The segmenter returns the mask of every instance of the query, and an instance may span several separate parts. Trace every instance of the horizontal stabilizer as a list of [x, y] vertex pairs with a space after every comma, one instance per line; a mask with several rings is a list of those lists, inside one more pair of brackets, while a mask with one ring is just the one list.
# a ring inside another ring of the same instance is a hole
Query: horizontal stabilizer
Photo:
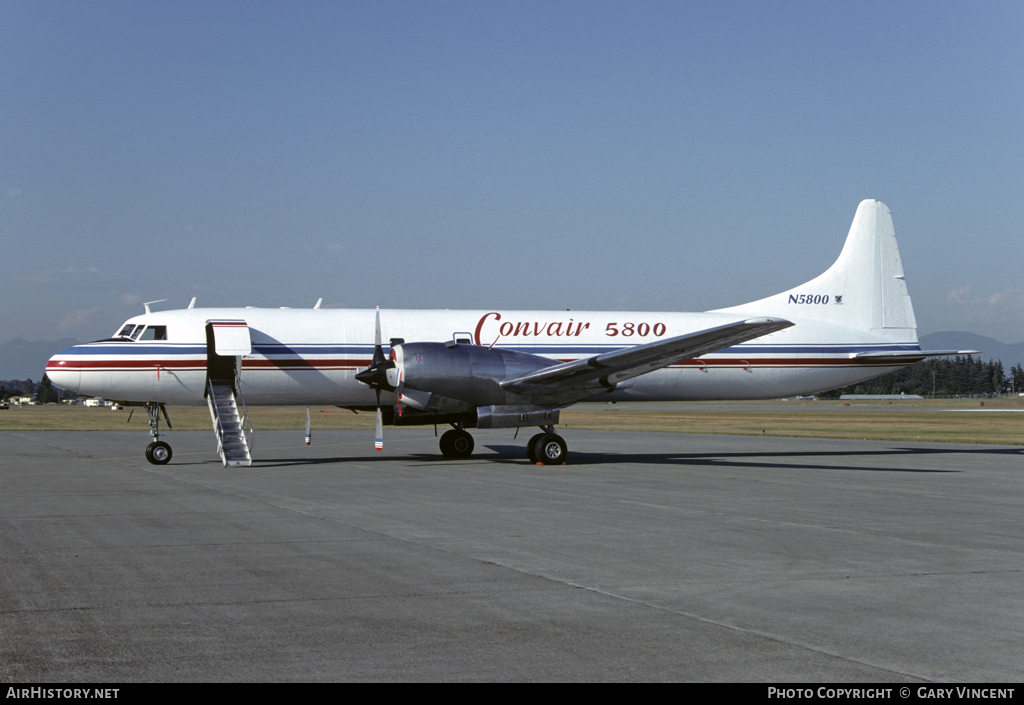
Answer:
[[934, 357], [966, 356], [979, 354], [979, 351], [971, 350], [948, 350], [944, 351], [910, 351], [888, 352], [870, 352], [860, 353], [855, 356], [856, 359], [864, 359], [871, 362], [896, 362], [903, 363], [916, 362], [927, 358]]
[[712, 352], [748, 341], [793, 326], [790, 321], [775, 317], [747, 319], [660, 341], [613, 351], [592, 357], [545, 368], [518, 378], [502, 382], [501, 387], [508, 391], [527, 397], [536, 403], [562, 405], [581, 400], [600, 392], [611, 390], [617, 383]]

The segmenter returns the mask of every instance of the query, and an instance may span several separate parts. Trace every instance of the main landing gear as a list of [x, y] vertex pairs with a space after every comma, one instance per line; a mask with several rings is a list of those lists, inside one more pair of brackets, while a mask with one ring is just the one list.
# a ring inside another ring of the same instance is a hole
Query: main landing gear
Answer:
[[[527, 456], [532, 463], [547, 465], [564, 465], [567, 457], [567, 446], [563, 438], [554, 432], [554, 426], [541, 427], [544, 432], [534, 435], [527, 444]], [[475, 445], [472, 436], [462, 428], [454, 428], [442, 434], [439, 443], [442, 456], [456, 458], [468, 458], [473, 452]]]
[[445, 457], [464, 458], [469, 457], [473, 452], [475, 445], [472, 436], [466, 431], [460, 428], [456, 428], [443, 433], [439, 442], [441, 452]]
[[167, 414], [165, 405], [161, 403], [145, 403], [144, 407], [149, 417], [150, 433], [154, 440], [147, 447], [145, 453], [147, 461], [155, 465], [163, 465], [168, 463], [172, 456], [171, 447], [165, 442], [159, 440], [159, 418], [161, 411], [167, 423], [168, 428], [172, 428]]
[[542, 427], [544, 433], [536, 434], [527, 443], [527, 456], [533, 463], [548, 465], [560, 465], [565, 464], [567, 456], [567, 446], [563, 438], [555, 433], [552, 426]]

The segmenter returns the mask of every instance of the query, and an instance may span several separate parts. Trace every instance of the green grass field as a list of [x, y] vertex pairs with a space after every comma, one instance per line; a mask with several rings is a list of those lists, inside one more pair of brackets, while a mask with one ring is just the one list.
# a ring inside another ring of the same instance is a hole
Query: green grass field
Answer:
[[[581, 404], [561, 412], [562, 427], [576, 429], [833, 438], [1024, 445], [1024, 399], [1013, 398], [990, 400], [936, 400], [880, 402], [800, 401], [610, 404]], [[140, 408], [112, 411], [107, 408], [48, 406], [27, 406], [0, 411], [0, 431], [95, 430], [148, 430], [146, 413]], [[257, 430], [305, 429], [305, 407], [256, 407], [250, 409], [252, 424]], [[374, 428], [374, 414], [319, 407], [310, 409], [312, 430]], [[211, 424], [206, 407], [168, 407], [174, 430], [210, 430]]]
[[984, 400], [984, 407], [979, 400], [928, 401], [876, 403], [854, 402], [847, 405], [838, 401], [730, 403], [693, 404], [684, 409], [657, 410], [653, 405], [640, 405], [633, 409], [618, 405], [591, 405], [572, 408], [562, 413], [562, 422], [570, 427], [593, 429], [642, 430], [687, 433], [805, 437], [1024, 445], [1024, 405], [1016, 400]]

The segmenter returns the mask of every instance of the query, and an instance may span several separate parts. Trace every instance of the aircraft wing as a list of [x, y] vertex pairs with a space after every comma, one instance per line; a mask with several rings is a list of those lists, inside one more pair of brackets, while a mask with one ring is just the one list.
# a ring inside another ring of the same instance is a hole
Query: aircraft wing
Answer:
[[662, 368], [784, 329], [795, 324], [780, 318], [751, 318], [663, 340], [614, 351], [546, 368], [500, 383], [505, 390], [521, 395], [540, 405], [564, 405], [585, 399], [596, 394], [609, 391], [618, 383]]

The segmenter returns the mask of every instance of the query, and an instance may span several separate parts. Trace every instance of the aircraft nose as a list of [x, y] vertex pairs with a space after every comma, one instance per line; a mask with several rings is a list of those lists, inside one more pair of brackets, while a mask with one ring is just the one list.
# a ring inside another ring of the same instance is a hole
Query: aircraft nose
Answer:
[[51, 383], [63, 389], [77, 393], [80, 386], [81, 376], [79, 364], [79, 355], [78, 346], [73, 346], [58, 353], [50, 358], [46, 366], [46, 373]]

